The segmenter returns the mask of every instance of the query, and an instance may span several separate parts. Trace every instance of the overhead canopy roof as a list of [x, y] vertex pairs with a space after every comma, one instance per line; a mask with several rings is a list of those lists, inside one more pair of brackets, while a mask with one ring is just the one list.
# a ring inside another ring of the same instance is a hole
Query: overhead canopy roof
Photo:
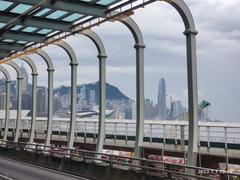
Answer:
[[69, 33], [73, 32], [73, 28], [80, 23], [85, 21], [89, 18], [105, 18], [108, 10], [111, 7], [123, 0], [0, 0], [0, 59], [3, 59], [7, 57], [20, 51], [22, 51], [28, 47], [38, 43], [45, 43], [47, 39], [57, 34], [64, 32]]

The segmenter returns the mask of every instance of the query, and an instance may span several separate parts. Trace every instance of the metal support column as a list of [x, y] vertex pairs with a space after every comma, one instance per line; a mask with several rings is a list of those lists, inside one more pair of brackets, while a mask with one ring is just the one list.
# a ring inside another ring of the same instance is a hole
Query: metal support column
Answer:
[[[89, 29], [88, 30], [82, 31], [81, 34], [84, 35], [90, 39], [95, 45], [98, 51], [99, 67], [99, 114], [98, 131], [98, 135], [96, 148], [96, 152], [101, 153], [102, 153], [104, 143], [105, 135], [105, 114], [106, 114], [105, 110], [106, 90], [106, 59], [107, 57], [104, 45], [101, 39], [96, 33]], [[97, 157], [101, 158], [98, 156], [97, 156]]]
[[33, 143], [34, 142], [35, 132], [36, 113], [36, 108], [37, 104], [36, 100], [37, 92], [37, 78], [38, 74], [36, 65], [35, 64], [32, 59], [27, 56], [23, 57], [20, 58], [20, 59], [26, 62], [30, 67], [32, 71], [32, 102], [32, 113], [31, 126], [31, 130], [30, 134], [29, 143]]
[[10, 92], [11, 94], [10, 89], [10, 85], [11, 81], [10, 80], [6, 80], [6, 97], [5, 112], [5, 120], [4, 133], [3, 140], [7, 140], [8, 131], [9, 125], [9, 121], [10, 105]]
[[184, 0], [161, 0], [159, 1], [164, 1], [168, 3], [174, 7], [177, 10], [183, 21], [185, 26], [185, 30], [184, 34], [186, 35], [187, 49], [187, 68], [188, 74], [187, 72], [188, 82], [188, 93], [189, 115], [189, 130], [188, 135], [189, 133], [188, 152], [188, 159], [187, 164], [190, 165], [195, 166], [196, 164], [196, 157], [198, 146], [198, 136], [197, 138], [198, 132], [198, 99], [197, 78], [197, 72], [196, 51], [196, 37], [197, 31], [195, 30], [195, 26], [193, 17], [190, 10]]
[[62, 40], [58, 41], [55, 44], [62, 48], [68, 55], [70, 59], [71, 73], [71, 103], [70, 126], [69, 134], [68, 139], [68, 143], [67, 148], [69, 149], [73, 148], [74, 138], [75, 129], [76, 119], [76, 105], [77, 93], [77, 69], [78, 63], [76, 55], [73, 49], [69, 44]]
[[134, 156], [137, 157], [141, 157], [142, 149], [143, 145], [144, 127], [144, 48], [145, 48], [144, 44], [135, 44], [136, 52], [136, 96], [136, 138], [135, 143]]
[[106, 60], [107, 56], [105, 55], [99, 54], [98, 59], [99, 57], [99, 119], [98, 130], [98, 134], [97, 143], [96, 152], [102, 153], [104, 141], [105, 135], [105, 109], [106, 91]]
[[37, 78], [38, 74], [36, 74], [32, 73], [32, 114], [31, 129], [30, 137], [29, 142], [31, 145], [34, 141], [35, 135], [35, 130], [36, 118], [36, 114], [37, 98]]
[[17, 103], [18, 103], [17, 108], [17, 115], [16, 126], [15, 133], [14, 142], [18, 142], [19, 134], [21, 123], [21, 119], [22, 103], [22, 98], [23, 82], [23, 77], [19, 77], [17, 78], [18, 80], [18, 88]]
[[48, 110], [47, 125], [47, 129], [45, 141], [45, 145], [47, 146], [51, 145], [50, 144], [52, 129], [52, 124], [53, 108], [53, 75], [54, 69], [50, 68], [47, 69], [48, 73]]
[[77, 90], [77, 71], [78, 63], [76, 62], [72, 62], [70, 63], [71, 69], [71, 103], [70, 126], [69, 139], [67, 147], [69, 149], [73, 148], [74, 138], [75, 129], [76, 119], [76, 108]]
[[196, 39], [197, 31], [186, 30], [184, 33], [186, 35], [187, 51], [187, 67], [188, 87], [188, 94], [189, 114], [189, 132], [188, 153], [188, 165], [196, 165], [196, 161], [198, 149], [198, 100], [197, 79], [197, 72], [196, 51]]
[[131, 32], [133, 36], [135, 41], [136, 57], [136, 136], [135, 143], [134, 156], [137, 157], [141, 157], [142, 151], [143, 142], [144, 130], [144, 49], [145, 47], [142, 34], [140, 29], [133, 19], [129, 17], [127, 17], [120, 20], [120, 22], [124, 24]]
[[51, 59], [48, 54], [44, 51], [40, 49], [35, 53], [42, 57], [46, 63], [48, 68], [47, 67], [48, 75], [48, 109], [47, 126], [47, 131], [45, 141], [45, 145], [50, 145], [51, 134], [52, 130], [52, 125], [53, 107], [53, 79], [54, 67]]

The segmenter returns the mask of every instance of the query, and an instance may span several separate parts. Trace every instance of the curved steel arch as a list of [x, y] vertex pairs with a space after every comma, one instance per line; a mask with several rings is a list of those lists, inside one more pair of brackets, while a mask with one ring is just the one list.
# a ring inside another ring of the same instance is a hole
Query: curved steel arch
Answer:
[[70, 59], [71, 62], [70, 65], [78, 65], [78, 63], [76, 55], [73, 49], [69, 44], [62, 40], [60, 40], [54, 43], [54, 44], [60, 47], [65, 50], [65, 51], [68, 55]]
[[70, 119], [70, 131], [69, 140], [67, 146], [70, 150], [73, 146], [74, 134], [76, 119], [76, 108], [77, 90], [77, 69], [78, 63], [76, 55], [73, 49], [69, 44], [62, 40], [55, 42], [54, 44], [62, 48], [68, 55], [70, 59], [71, 73], [71, 100]]
[[14, 62], [12, 61], [10, 61], [5, 64], [7, 64], [14, 68], [17, 73], [18, 78], [24, 79], [23, 78], [20, 67]]
[[97, 144], [96, 148], [96, 152], [102, 153], [104, 141], [105, 133], [105, 114], [106, 114], [105, 110], [106, 90], [106, 59], [107, 57], [104, 45], [101, 39], [96, 33], [91, 30], [86, 30], [79, 33], [89, 38], [95, 45], [98, 51], [99, 65], [99, 110], [99, 114], [98, 133]]
[[44, 61], [45, 61], [47, 65], [48, 77], [48, 109], [47, 126], [47, 132], [45, 140], [45, 144], [46, 146], [50, 145], [51, 136], [52, 130], [52, 126], [53, 108], [53, 76], [54, 70], [55, 70], [51, 59], [49, 55], [44, 51], [40, 49], [35, 53], [42, 57]]
[[4, 75], [6, 79], [6, 96], [5, 111], [5, 120], [4, 131], [3, 140], [7, 140], [7, 137], [9, 125], [9, 121], [10, 107], [10, 86], [11, 80], [9, 72], [2, 66], [0, 66], [0, 70]]
[[140, 29], [136, 23], [132, 18], [128, 17], [118, 20], [125, 25], [131, 32], [134, 38], [136, 45], [139, 45], [145, 47], [142, 33]]
[[6, 64], [10, 65], [12, 67], [16, 70], [18, 77], [17, 76], [18, 82], [18, 93], [17, 98], [18, 98], [17, 100], [18, 104], [17, 109], [17, 113], [16, 128], [15, 133], [14, 142], [18, 142], [19, 133], [21, 120], [22, 103], [22, 98], [23, 82], [23, 78], [20, 68], [15, 62], [11, 61], [6, 63]]
[[183, 21], [186, 29], [189, 30], [193, 31], [191, 32], [196, 32], [195, 27], [194, 20], [190, 10], [186, 4], [183, 0], [160, 0], [158, 1], [163, 1], [168, 3], [174, 7], [178, 12], [182, 18]]
[[0, 70], [4, 75], [6, 79], [6, 81], [7, 81], [11, 82], [11, 78], [9, 72], [8, 73], [7, 69], [0, 65]]
[[32, 59], [26, 56], [24, 57], [18, 58], [20, 59], [27, 63], [30, 67], [32, 71], [32, 75], [38, 75], [37, 67], [36, 66]]
[[196, 165], [197, 159], [196, 161], [198, 149], [198, 101], [197, 78], [197, 71], [196, 42], [196, 38], [197, 32], [195, 28], [194, 20], [190, 10], [186, 4], [183, 0], [162, 0], [172, 5], [178, 12], [182, 18], [183, 21], [185, 26], [185, 30], [184, 34], [186, 35], [187, 53], [187, 67], [188, 87], [188, 91], [189, 125], [189, 131], [188, 135], [189, 139], [188, 148], [188, 159], [187, 164], [192, 166]]
[[37, 97], [37, 80], [38, 72], [35, 64], [32, 59], [26, 56], [25, 57], [21, 57], [20, 59], [27, 63], [30, 67], [32, 71], [32, 116], [31, 127], [31, 131], [29, 141], [30, 145], [31, 144], [34, 142], [35, 132], [36, 115], [36, 111], [37, 101], [36, 103]]
[[107, 55], [106, 56], [106, 51], [103, 43], [100, 37], [93, 31], [89, 29], [87, 30], [85, 30], [79, 33], [91, 39], [93, 43], [94, 43], [98, 51], [99, 55], [104, 56], [106, 57]]
[[46, 52], [41, 49], [40, 49], [35, 53], [37, 54], [43, 58], [47, 65], [48, 69], [49, 70], [55, 71], [53, 70], [55, 70], [54, 67], [53, 63], [50, 57]]

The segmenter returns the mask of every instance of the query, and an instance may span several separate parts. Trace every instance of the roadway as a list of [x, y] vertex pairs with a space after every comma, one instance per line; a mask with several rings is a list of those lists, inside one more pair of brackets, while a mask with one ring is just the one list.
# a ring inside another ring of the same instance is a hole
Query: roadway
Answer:
[[0, 158], [0, 180], [2, 179], [7, 180], [88, 180], [86, 179], [56, 171], [28, 164], [19, 162], [16, 161], [3, 158]]

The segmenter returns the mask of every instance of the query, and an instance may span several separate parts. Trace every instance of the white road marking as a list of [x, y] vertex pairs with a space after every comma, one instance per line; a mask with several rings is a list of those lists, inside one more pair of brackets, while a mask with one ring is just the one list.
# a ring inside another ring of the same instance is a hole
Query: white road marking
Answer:
[[0, 174], [0, 178], [3, 178], [7, 180], [13, 180], [13, 179], [6, 176]]

